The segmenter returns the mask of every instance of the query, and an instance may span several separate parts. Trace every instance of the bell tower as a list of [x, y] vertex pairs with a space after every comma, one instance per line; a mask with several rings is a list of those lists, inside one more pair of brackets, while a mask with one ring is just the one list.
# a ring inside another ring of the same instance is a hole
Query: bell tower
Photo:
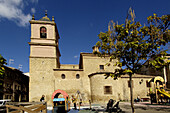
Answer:
[[56, 69], [60, 64], [59, 59], [60, 55], [61, 57], [58, 45], [59, 36], [58, 31], [56, 25], [56, 23], [54, 21], [54, 17], [52, 17], [52, 22], [47, 16], [47, 12], [46, 12], [44, 17], [39, 20], [35, 20], [33, 15], [31, 22], [30, 20], [31, 28], [31, 42], [29, 42], [30, 48], [30, 58], [55, 58], [57, 60], [56, 65]]
[[[39, 99], [42, 95], [46, 95], [47, 98], [49, 98], [47, 92], [52, 92], [52, 94], [54, 90], [52, 90], [54, 86], [53, 85], [49, 85], [49, 83], [52, 83], [54, 79], [54, 74], [53, 69], [61, 67], [60, 66], [60, 62], [59, 57], [61, 56], [60, 54], [58, 41], [60, 37], [59, 36], [59, 35], [56, 24], [54, 20], [54, 17], [52, 17], [52, 20], [49, 19], [46, 11], [45, 16], [38, 20], [35, 20], [34, 15], [33, 16], [31, 21], [30, 19], [31, 29], [31, 41], [29, 42], [30, 48], [29, 66], [30, 80], [30, 89], [29, 94], [30, 101], [39, 101]], [[48, 99], [45, 101], [49, 101]]]

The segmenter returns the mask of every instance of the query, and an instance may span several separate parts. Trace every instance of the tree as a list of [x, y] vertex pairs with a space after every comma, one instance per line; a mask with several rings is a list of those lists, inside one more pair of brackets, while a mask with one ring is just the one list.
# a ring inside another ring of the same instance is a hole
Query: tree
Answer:
[[[117, 59], [116, 66], [118, 67], [113, 74], [106, 74], [106, 78], [111, 77], [115, 79], [116, 79], [122, 75], [129, 74], [130, 88], [131, 107], [133, 113], [135, 112], [133, 100], [133, 95], [132, 78], [133, 74], [137, 73], [138, 71], [144, 63], [148, 60], [149, 62], [149, 66], [155, 67], [155, 69], [161, 69], [166, 64], [164, 61], [166, 53], [167, 54], [163, 47], [164, 46], [170, 41], [170, 32], [169, 28], [170, 22], [170, 15], [163, 15], [162, 17], [158, 17], [155, 13], [153, 16], [149, 16], [147, 19], [148, 23], [146, 25], [142, 26], [139, 22], [135, 22], [134, 18], [135, 18], [134, 10], [130, 8], [126, 19], [125, 20], [125, 24], [123, 24], [119, 25], [119, 24], [112, 21], [110, 21], [108, 27], [108, 31], [106, 32], [102, 32], [98, 35], [100, 40], [96, 44], [101, 50], [101, 52], [95, 52], [95, 54], [97, 54], [102, 57], [106, 55], [110, 55], [110, 61], [114, 60], [112, 59]], [[107, 63], [108, 66], [111, 63]]]
[[4, 65], [8, 63], [6, 63], [6, 59], [4, 59], [1, 55], [0, 53], [0, 76], [2, 76], [4, 74], [5, 70]]

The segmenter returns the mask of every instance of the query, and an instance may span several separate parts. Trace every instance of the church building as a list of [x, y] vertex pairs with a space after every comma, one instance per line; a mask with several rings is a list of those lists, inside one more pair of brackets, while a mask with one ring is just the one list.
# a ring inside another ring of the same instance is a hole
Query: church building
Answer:
[[[59, 48], [59, 41], [60, 37], [57, 28], [57, 26], [54, 20], [54, 16], [50, 21], [46, 12], [45, 16], [38, 20], [34, 20], [34, 15], [30, 21], [31, 27], [31, 41], [29, 42], [30, 48], [29, 67], [30, 73], [29, 71], [30, 76], [29, 91], [29, 101], [40, 101], [41, 96], [45, 94], [45, 99], [48, 103], [48, 105], [52, 105], [52, 98], [60, 96], [56, 91], [64, 92], [70, 96], [78, 93], [81, 97], [82, 101], [85, 103], [89, 102], [90, 99], [92, 103], [93, 102], [107, 102], [111, 98], [115, 100], [117, 99], [122, 100], [130, 100], [130, 89], [128, 85], [129, 78], [127, 74], [123, 76], [117, 80], [112, 80], [114, 79], [110, 77], [106, 80], [104, 74], [114, 72], [116, 67], [106, 65], [109, 61], [109, 57], [102, 58], [97, 56], [93, 54], [93, 51], [98, 51], [98, 48], [94, 47], [92, 53], [85, 53], [81, 52], [80, 55], [79, 64], [75, 65], [69, 64], [60, 64], [60, 58], [61, 56]], [[147, 80], [151, 79], [154, 76], [146, 75], [135, 74], [133, 77], [134, 97], [135, 99], [138, 95], [141, 97], [146, 98], [149, 87], [147, 87]], [[111, 63], [113, 64], [116, 62], [114, 61]]]

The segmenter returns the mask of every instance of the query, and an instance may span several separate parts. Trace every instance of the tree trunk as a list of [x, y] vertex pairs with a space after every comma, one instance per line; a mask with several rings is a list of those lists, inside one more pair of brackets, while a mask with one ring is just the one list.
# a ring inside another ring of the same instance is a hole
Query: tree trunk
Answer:
[[131, 103], [132, 113], [135, 113], [134, 105], [133, 92], [133, 87], [132, 78], [132, 74], [129, 75], [130, 79], [130, 91]]

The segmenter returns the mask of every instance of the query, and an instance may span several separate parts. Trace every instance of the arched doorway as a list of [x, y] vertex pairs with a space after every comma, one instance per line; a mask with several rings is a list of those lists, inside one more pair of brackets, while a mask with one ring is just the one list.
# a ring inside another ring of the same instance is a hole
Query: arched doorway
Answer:
[[68, 95], [65, 91], [58, 89], [59, 90], [55, 90], [52, 95], [52, 99], [57, 98], [58, 98], [61, 93], [65, 99], [69, 96]]
[[67, 99], [65, 99], [69, 96], [68, 95], [65, 91], [58, 89], [59, 90], [55, 90], [52, 95], [52, 98], [54, 106], [54, 112], [61, 113], [66, 113], [66, 112], [68, 109], [68, 104], [66, 102]]

